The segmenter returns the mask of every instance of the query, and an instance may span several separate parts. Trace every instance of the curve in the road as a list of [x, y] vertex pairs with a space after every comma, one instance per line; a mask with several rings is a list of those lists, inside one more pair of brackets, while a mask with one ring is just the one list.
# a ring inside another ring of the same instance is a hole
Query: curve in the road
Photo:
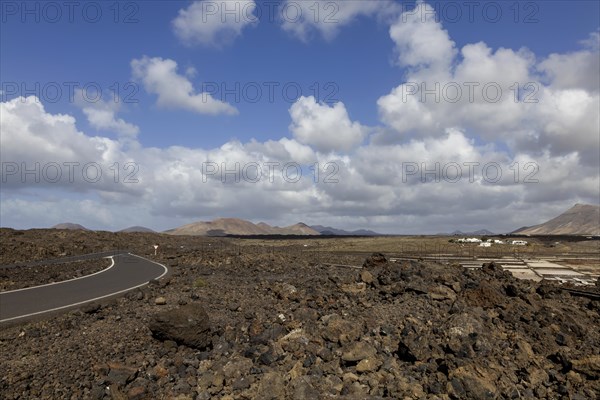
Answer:
[[162, 278], [168, 271], [167, 267], [161, 264], [133, 254], [128, 253], [111, 256], [112, 262], [110, 267], [94, 274], [65, 281], [5, 292], [0, 292], [0, 323], [17, 320], [72, 307], [120, 294], [148, 284], [149, 280]]
[[101, 270], [91, 274], [78, 277], [69, 279], [62, 281], [53, 282], [45, 284], [33, 286], [5, 291], [0, 292], [0, 299], [2, 294], [12, 293], [16, 292], [36, 289], [41, 287], [54, 285], [81, 279], [87, 278], [98, 274], [103, 273], [111, 269], [115, 265], [114, 256], [107, 256], [102, 258], [107, 258], [111, 260], [111, 264], [107, 267]]
[[42, 265], [57, 264], [86, 260], [94, 259], [104, 257], [114, 256], [122, 254], [128, 254], [130, 251], [122, 250], [114, 250], [101, 252], [82, 254], [46, 260], [39, 260], [27, 262], [22, 262], [5, 265], [0, 265], [0, 269], [6, 269], [20, 267], [29, 267]]

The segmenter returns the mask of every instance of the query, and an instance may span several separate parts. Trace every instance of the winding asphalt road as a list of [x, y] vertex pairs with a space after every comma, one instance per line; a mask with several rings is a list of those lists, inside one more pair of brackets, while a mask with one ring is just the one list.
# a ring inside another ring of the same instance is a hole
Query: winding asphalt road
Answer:
[[128, 253], [122, 253], [108, 256], [112, 261], [109, 267], [99, 272], [79, 278], [38, 286], [10, 291], [0, 292], [0, 323], [23, 319], [76, 306], [116, 295], [146, 285], [150, 280], [162, 278], [169, 270], [163, 265], [136, 255]]

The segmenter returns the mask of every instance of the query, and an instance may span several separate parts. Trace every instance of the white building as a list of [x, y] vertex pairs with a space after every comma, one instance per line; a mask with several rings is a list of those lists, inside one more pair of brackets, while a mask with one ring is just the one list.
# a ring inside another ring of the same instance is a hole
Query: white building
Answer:
[[479, 243], [483, 242], [479, 239], [475, 238], [459, 238], [461, 239], [457, 239], [456, 242], [461, 243]]
[[513, 245], [523, 246], [527, 245], [528, 242], [527, 241], [519, 240], [514, 240], [510, 243]]

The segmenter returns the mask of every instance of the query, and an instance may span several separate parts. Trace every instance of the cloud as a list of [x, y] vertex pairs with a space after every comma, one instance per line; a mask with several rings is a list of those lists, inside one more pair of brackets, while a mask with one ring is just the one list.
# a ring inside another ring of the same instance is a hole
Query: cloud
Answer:
[[405, 11], [390, 28], [390, 36], [395, 41], [399, 64], [406, 67], [408, 71], [403, 82], [378, 100], [380, 118], [387, 127], [372, 138], [377, 143], [392, 143], [416, 137], [442, 137], [449, 128], [459, 128], [471, 137], [490, 142], [502, 141], [514, 153], [525, 152], [539, 157], [548, 151], [551, 155], [562, 156], [575, 152], [585, 165], [598, 165], [600, 116], [597, 111], [600, 107], [598, 84], [598, 46], [589, 46], [585, 50], [564, 54], [552, 54], [544, 60], [538, 61], [530, 51], [524, 48], [517, 50], [503, 48], [493, 49], [483, 42], [467, 44], [458, 49], [436, 18], [431, 6], [418, 2], [416, 6], [422, 12]]
[[[584, 164], [576, 152], [559, 157], [547, 151], [535, 157], [525, 152], [510, 154], [503, 148], [469, 138], [464, 130], [449, 128], [439, 137], [418, 138], [395, 144], [357, 144], [350, 151], [322, 152], [313, 144], [301, 143], [297, 138], [246, 142], [231, 141], [212, 149], [173, 146], [164, 149], [127, 146], [120, 140], [87, 135], [76, 128], [76, 120], [72, 116], [47, 112], [37, 98], [14, 98], [1, 104], [1, 155], [3, 162], [1, 219], [5, 226], [48, 226], [64, 220], [72, 220], [92, 228], [115, 229], [130, 225], [148, 225], [157, 229], [165, 229], [194, 220], [230, 216], [281, 224], [294, 223], [301, 219], [308, 223], [348, 227], [364, 226], [385, 232], [409, 233], [484, 227], [502, 232], [539, 221], [539, 203], [544, 202], [554, 210], [569, 207], [572, 203], [597, 201], [597, 188], [600, 183], [598, 169]], [[318, 125], [333, 114], [349, 130], [353, 127], [342, 104], [330, 107], [305, 98], [299, 100], [298, 109], [308, 108]], [[96, 183], [82, 173], [83, 166], [91, 162], [100, 167], [103, 176]], [[39, 162], [37, 183], [32, 175], [8, 174], [7, 165], [31, 169]], [[53, 170], [44, 172], [44, 165], [53, 162], [63, 167], [63, 180], [49, 183]], [[77, 163], [73, 181], [67, 180], [65, 162]], [[296, 181], [294, 164], [302, 168], [301, 179]], [[258, 167], [264, 174], [256, 181]], [[285, 172], [284, 166], [289, 163], [292, 168]], [[127, 179], [132, 172], [135, 182]], [[82, 201], [86, 207], [74, 206]], [[132, 162], [132, 169], [123, 168]]]
[[[89, 136], [78, 130], [75, 118], [69, 115], [48, 113], [38, 98], [31, 96], [26, 98], [18, 97], [10, 101], [0, 103], [0, 111], [2, 115], [0, 126], [2, 130], [0, 156], [3, 162], [2, 187], [18, 190], [34, 187], [45, 189], [58, 189], [77, 192], [100, 193], [109, 192], [126, 195], [138, 193], [142, 186], [124, 184], [124, 180], [115, 178], [121, 173], [126, 173], [125, 168], [126, 164], [133, 161], [134, 154], [126, 154], [126, 149], [131, 141], [135, 143], [135, 138], [128, 137], [122, 141], [100, 136]], [[33, 171], [27, 175], [27, 170]]]
[[366, 128], [357, 122], [352, 122], [343, 103], [339, 102], [331, 106], [322, 103], [318, 104], [313, 96], [307, 97], [302, 96], [292, 105], [289, 111], [292, 119], [290, 130], [298, 142], [308, 145], [321, 152], [340, 151], [348, 151], [362, 142], [366, 134]]
[[170, 59], [164, 59], [159, 57], [151, 58], [145, 56], [140, 59], [135, 59], [131, 61], [132, 73], [135, 79], [140, 80], [143, 84], [146, 91], [158, 95], [157, 105], [166, 108], [178, 108], [202, 114], [216, 115], [220, 114], [233, 115], [238, 113], [237, 109], [229, 104], [215, 99], [208, 93], [195, 93], [193, 85], [186, 77], [177, 73], [177, 63]]
[[116, 115], [119, 111], [121, 106], [120, 99], [116, 99], [112, 102], [109, 100], [105, 101], [101, 99], [92, 102], [84, 98], [83, 93], [79, 91], [76, 98], [76, 103], [82, 110], [91, 126], [98, 130], [104, 130], [114, 132], [124, 137], [135, 138], [139, 132], [139, 127], [133, 124], [127, 122], [120, 118], [117, 118]]
[[335, 1], [327, 0], [305, 1], [286, 0], [279, 5], [278, 15], [280, 15], [282, 29], [290, 33], [300, 40], [306, 42], [316, 35], [321, 35], [324, 39], [329, 41], [335, 38], [343, 27], [349, 25], [361, 17], [377, 17], [384, 19], [397, 12], [399, 7], [395, 2], [386, 0], [376, 1], [351, 0]]
[[140, 128], [135, 125], [126, 122], [120, 118], [117, 119], [113, 110], [106, 108], [88, 107], [84, 107], [83, 111], [91, 125], [98, 130], [110, 130], [123, 135], [136, 137]]
[[395, 43], [398, 56], [398, 65], [416, 68], [427, 68], [432, 71], [442, 68], [448, 68], [456, 54], [455, 44], [449, 37], [448, 33], [436, 20], [434, 9], [430, 5], [418, 0], [413, 10], [402, 13], [390, 28], [390, 36]]
[[553, 53], [539, 63], [538, 70], [545, 74], [553, 89], [579, 89], [597, 92], [600, 90], [600, 64], [599, 49], [600, 35], [598, 32], [590, 33], [589, 39], [581, 41], [585, 48], [579, 51], [563, 54]]
[[190, 46], [197, 44], [210, 47], [220, 47], [230, 44], [239, 36], [246, 27], [257, 23], [258, 19], [254, 13], [256, 6], [254, 0], [203, 1], [195, 1], [186, 8], [179, 10], [178, 16], [172, 21], [173, 29], [177, 37]]

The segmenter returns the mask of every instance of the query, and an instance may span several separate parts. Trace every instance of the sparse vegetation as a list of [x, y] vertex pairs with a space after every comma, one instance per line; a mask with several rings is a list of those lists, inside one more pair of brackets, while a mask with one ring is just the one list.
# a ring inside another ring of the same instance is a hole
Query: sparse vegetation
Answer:
[[199, 288], [204, 287], [207, 285], [206, 281], [202, 278], [196, 278], [193, 285], [195, 288]]

